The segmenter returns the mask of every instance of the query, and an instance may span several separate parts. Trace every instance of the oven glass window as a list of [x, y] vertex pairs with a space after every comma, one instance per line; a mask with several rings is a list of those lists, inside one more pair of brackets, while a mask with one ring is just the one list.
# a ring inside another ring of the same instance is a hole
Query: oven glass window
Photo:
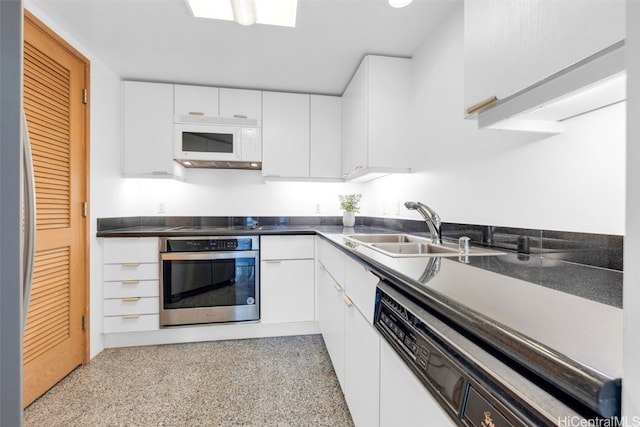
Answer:
[[233, 139], [234, 135], [231, 133], [211, 133], [189, 132], [182, 132], [182, 150], [186, 152], [226, 153], [233, 153]]
[[191, 260], [164, 260], [163, 265], [163, 301], [164, 309], [170, 309], [225, 306], [254, 305], [256, 301], [256, 276], [256, 261], [255, 257], [240, 258], [229, 259]]

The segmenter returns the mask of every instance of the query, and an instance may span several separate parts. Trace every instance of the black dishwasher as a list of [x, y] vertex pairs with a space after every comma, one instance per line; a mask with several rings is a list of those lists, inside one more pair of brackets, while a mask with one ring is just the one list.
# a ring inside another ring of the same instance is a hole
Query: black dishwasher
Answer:
[[[374, 325], [384, 338], [458, 425], [478, 427], [507, 426], [534, 426], [556, 425], [560, 419], [539, 408], [528, 398], [502, 382], [475, 357], [479, 354], [477, 349], [472, 353], [467, 351], [469, 347], [459, 346], [465, 339], [446, 327], [443, 323], [387, 283], [383, 281], [378, 284]], [[575, 415], [566, 411], [564, 414]]]

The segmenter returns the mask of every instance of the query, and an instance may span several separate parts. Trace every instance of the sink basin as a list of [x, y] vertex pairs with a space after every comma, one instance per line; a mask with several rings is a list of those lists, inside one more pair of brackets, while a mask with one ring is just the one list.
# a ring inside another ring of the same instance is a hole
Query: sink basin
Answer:
[[430, 242], [430, 239], [422, 237], [405, 234], [356, 234], [344, 236], [348, 239], [359, 243], [365, 246], [378, 251], [386, 255], [397, 258], [402, 257], [445, 257], [468, 256], [487, 256], [504, 255], [504, 252], [481, 248], [471, 247], [468, 253], [460, 253], [458, 245], [449, 243], [435, 244]]
[[404, 234], [355, 234], [346, 236], [346, 237], [359, 242], [366, 244], [398, 243], [408, 243], [412, 242], [427, 243], [431, 241], [427, 238], [420, 237]]
[[448, 254], [451, 255], [459, 255], [457, 248], [452, 248], [434, 244], [426, 243], [379, 243], [370, 245], [372, 247], [384, 252], [401, 255], [436, 255], [440, 256]]

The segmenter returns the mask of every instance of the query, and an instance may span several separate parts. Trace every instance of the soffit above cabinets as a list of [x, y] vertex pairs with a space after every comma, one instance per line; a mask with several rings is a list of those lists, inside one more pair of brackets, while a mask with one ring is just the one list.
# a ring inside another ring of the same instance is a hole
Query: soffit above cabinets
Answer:
[[102, 0], [26, 0], [26, 7], [39, 9], [67, 32], [124, 80], [172, 82], [210, 86], [335, 95], [341, 95], [363, 56], [370, 53], [410, 58], [451, 11], [462, 2], [455, 0], [417, 0], [403, 9], [391, 8], [385, 0], [299, 0], [296, 27], [290, 28], [256, 24], [248, 27], [229, 21], [194, 18], [184, 0], [142, 0], [124, 1]]

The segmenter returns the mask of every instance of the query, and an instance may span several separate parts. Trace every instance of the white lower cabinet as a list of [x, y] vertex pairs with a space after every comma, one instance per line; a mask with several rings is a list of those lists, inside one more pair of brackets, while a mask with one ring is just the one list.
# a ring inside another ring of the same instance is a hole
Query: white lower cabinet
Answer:
[[326, 267], [318, 260], [317, 273], [318, 320], [321, 332], [338, 380], [344, 392], [345, 389], [344, 377], [345, 367], [345, 323], [344, 294], [342, 286], [333, 278]]
[[375, 427], [379, 425], [379, 414], [377, 409], [379, 405], [379, 364], [380, 336], [375, 329], [360, 312], [354, 304], [345, 306], [345, 352], [344, 395], [354, 422], [356, 426]]
[[261, 236], [261, 290], [260, 294], [261, 316], [261, 323], [277, 323], [311, 321], [315, 320], [314, 263], [314, 236]]
[[158, 238], [110, 238], [104, 240], [103, 263], [103, 333], [111, 333], [149, 331], [159, 330], [159, 263]]
[[[375, 285], [369, 276], [374, 277], [361, 266], [339, 250], [326, 242], [318, 240], [319, 256], [317, 268], [318, 318], [325, 343], [354, 422], [356, 426], [373, 427], [378, 426], [379, 388], [379, 355], [380, 337], [371, 322], [374, 308], [374, 298], [369, 298], [368, 292], [375, 292]], [[353, 290], [358, 297], [354, 299], [349, 293], [349, 289]], [[372, 314], [364, 316], [363, 311]], [[359, 306], [359, 301], [365, 304]], [[362, 283], [363, 278], [367, 279]]]
[[380, 367], [379, 371], [380, 381], [379, 427], [385, 427], [410, 426], [415, 427], [426, 426], [455, 426], [456, 424], [395, 352], [386, 341], [381, 340], [380, 349]]

